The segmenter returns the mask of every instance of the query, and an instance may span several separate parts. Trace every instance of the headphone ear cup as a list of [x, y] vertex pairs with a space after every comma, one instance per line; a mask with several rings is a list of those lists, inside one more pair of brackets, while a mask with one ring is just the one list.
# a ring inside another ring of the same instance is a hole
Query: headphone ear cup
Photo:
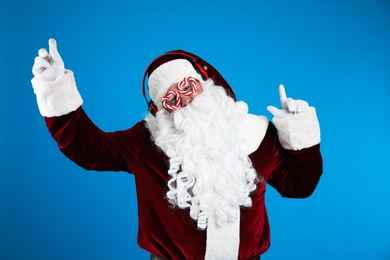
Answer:
[[198, 73], [200, 73], [201, 77], [202, 75], [203, 80], [207, 80], [210, 77], [208, 72], [207, 69], [208, 69], [207, 66], [202, 66], [200, 63], [196, 62], [195, 65], [197, 68]]
[[150, 111], [152, 115], [155, 115], [158, 110], [157, 107], [152, 100], [150, 100], [148, 109], [149, 111], [149, 113]]

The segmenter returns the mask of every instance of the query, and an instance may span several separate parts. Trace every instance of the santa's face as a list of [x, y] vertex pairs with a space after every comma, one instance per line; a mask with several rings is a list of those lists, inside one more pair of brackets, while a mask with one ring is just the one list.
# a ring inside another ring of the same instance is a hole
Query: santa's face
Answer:
[[162, 107], [168, 111], [168, 112], [172, 112], [180, 108], [180, 107], [184, 107], [191, 103], [193, 99], [202, 93], [203, 89], [199, 81], [194, 78], [189, 76], [190, 77], [185, 77], [182, 81], [172, 84], [168, 89], [165, 95], [162, 99]]

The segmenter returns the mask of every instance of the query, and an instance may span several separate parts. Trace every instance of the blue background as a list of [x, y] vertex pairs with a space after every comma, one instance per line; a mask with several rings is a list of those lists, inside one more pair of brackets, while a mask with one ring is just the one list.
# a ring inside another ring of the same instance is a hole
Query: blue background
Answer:
[[284, 83], [288, 96], [306, 100], [317, 109], [321, 125], [324, 174], [315, 193], [306, 200], [282, 198], [270, 187], [266, 198], [272, 230], [272, 245], [261, 259], [390, 259], [390, 182], [389, 157], [390, 17], [390, 2], [386, 0], [346, 1], [323, 0], [315, 1], [164, 1], [15, 1], [0, 2], [1, 35], [0, 50], [0, 115], [0, 259], [148, 259], [149, 254], [137, 247], [137, 210], [133, 176], [126, 173], [88, 172], [75, 165], [59, 152], [39, 113], [30, 82], [33, 62], [39, 48], [46, 47], [49, 37], [55, 37], [66, 67], [75, 72], [78, 87], [84, 100], [84, 107], [91, 118], [102, 130], [109, 131], [128, 128], [144, 116], [146, 109], [141, 93], [141, 81], [144, 70], [151, 60], [168, 50], [183, 49], [198, 54], [216, 67], [232, 85], [239, 99], [248, 102], [251, 113], [271, 116], [266, 109], [267, 105], [279, 105], [278, 84]]

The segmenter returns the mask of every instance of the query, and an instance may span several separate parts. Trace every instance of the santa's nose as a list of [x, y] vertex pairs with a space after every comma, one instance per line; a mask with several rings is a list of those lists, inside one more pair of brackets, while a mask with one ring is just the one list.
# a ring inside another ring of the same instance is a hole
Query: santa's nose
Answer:
[[182, 107], [186, 106], [191, 103], [191, 102], [193, 98], [194, 97], [183, 95], [180, 96], [181, 102], [181, 106], [184, 106]]

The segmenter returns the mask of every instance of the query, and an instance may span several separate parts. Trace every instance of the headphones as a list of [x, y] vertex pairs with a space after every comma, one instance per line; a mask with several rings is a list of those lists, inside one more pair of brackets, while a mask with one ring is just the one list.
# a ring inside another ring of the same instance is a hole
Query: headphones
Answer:
[[152, 100], [148, 100], [147, 95], [147, 89], [146, 78], [158, 67], [163, 64], [172, 60], [179, 59], [185, 59], [189, 61], [197, 72], [199, 74], [200, 74], [203, 80], [212, 79], [216, 85], [222, 86], [225, 89], [226, 93], [236, 101], [236, 97], [233, 91], [228, 83], [216, 69], [207, 62], [195, 55], [191, 53], [181, 50], [174, 50], [165, 53], [153, 60], [149, 65], [145, 71], [142, 82], [142, 91], [143, 95], [148, 107], [148, 111], [153, 115], [158, 111], [157, 107]]

